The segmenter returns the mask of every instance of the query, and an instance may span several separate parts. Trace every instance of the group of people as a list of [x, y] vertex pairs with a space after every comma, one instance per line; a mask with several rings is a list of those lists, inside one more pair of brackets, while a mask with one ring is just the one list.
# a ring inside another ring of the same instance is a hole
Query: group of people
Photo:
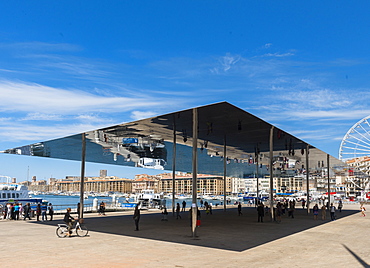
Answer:
[[19, 220], [20, 216], [22, 216], [24, 212], [24, 208], [22, 205], [22, 203], [8, 203], [4, 206], [2, 206], [0, 207], [1, 211], [1, 217], [2, 219], [11, 220]]
[[50, 205], [42, 204], [42, 206], [39, 202], [34, 210], [29, 202], [24, 207], [21, 203], [15, 202], [17, 203], [8, 203], [4, 206], [0, 206], [0, 214], [2, 219], [7, 220], [20, 220], [22, 217], [24, 221], [25, 220], [27, 219], [31, 220], [32, 213], [35, 212], [37, 221], [40, 221], [40, 216], [42, 216], [42, 221], [46, 221], [47, 219], [47, 215], [51, 216], [50, 217], [49, 220], [53, 220], [54, 211], [53, 207], [51, 203], [48, 204]]
[[40, 215], [43, 222], [48, 220], [47, 214], [48, 215], [50, 216], [49, 219], [51, 221], [53, 220], [54, 210], [53, 206], [50, 202], [47, 206], [47, 204], [42, 204], [38, 203], [36, 207], [36, 220], [39, 221], [40, 221]]

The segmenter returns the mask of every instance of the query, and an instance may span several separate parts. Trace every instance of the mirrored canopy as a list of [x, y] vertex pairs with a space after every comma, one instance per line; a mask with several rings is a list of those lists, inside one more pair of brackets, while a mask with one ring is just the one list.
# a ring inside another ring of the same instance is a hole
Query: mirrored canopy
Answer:
[[[148, 168], [162, 170], [172, 170], [174, 146], [176, 143], [176, 171], [192, 172], [193, 108], [155, 117], [108, 127], [62, 138], [32, 144], [2, 151], [4, 153], [55, 158], [80, 161], [82, 152], [82, 135], [86, 136], [86, 161], [99, 163]], [[255, 175], [257, 170], [260, 175], [268, 173], [270, 142], [270, 132], [272, 125], [241, 109], [226, 102], [222, 102], [196, 108], [198, 115], [198, 173], [218, 175], [223, 175], [224, 144], [226, 144], [227, 176], [244, 178]], [[288, 173], [298, 169], [304, 169], [306, 165], [306, 148], [309, 147], [309, 169], [317, 169], [327, 165], [327, 154], [302, 140], [274, 126], [273, 133], [274, 167]], [[340, 160], [330, 156], [330, 165], [344, 165]]]

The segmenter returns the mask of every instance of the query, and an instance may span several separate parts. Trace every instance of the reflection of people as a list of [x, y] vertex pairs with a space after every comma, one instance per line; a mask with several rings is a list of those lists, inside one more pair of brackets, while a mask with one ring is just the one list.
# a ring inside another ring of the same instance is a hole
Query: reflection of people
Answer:
[[67, 212], [66, 212], [64, 217], [64, 221], [68, 226], [68, 236], [71, 236], [71, 231], [75, 218], [70, 215], [71, 209], [72, 208], [67, 208]]
[[139, 231], [139, 225], [140, 215], [140, 211], [138, 207], [138, 203], [135, 207], [133, 218], [135, 222], [135, 227], [136, 227], [135, 231]]

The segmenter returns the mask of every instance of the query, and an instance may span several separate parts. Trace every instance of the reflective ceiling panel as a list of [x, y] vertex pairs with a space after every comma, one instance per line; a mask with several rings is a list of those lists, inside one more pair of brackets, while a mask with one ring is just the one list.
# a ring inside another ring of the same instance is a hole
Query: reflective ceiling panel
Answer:
[[[82, 135], [86, 136], [86, 161], [90, 162], [156, 169], [161, 170], [172, 170], [174, 140], [176, 144], [176, 171], [192, 172], [192, 160], [193, 108], [151, 118], [95, 130], [84, 133], [6, 150], [2, 153], [47, 157], [81, 161]], [[268, 174], [269, 156], [269, 142], [272, 125], [237, 107], [226, 102], [223, 102], [196, 108], [198, 113], [198, 173], [218, 175], [223, 175], [223, 148], [226, 141], [227, 176], [246, 177], [253, 176], [257, 169], [260, 175]], [[274, 167], [292, 171], [304, 168], [307, 143], [278, 128], [273, 127], [274, 155]], [[309, 163], [310, 169], [316, 169], [326, 165], [327, 154], [310, 145], [309, 146]], [[331, 166], [344, 164], [339, 160], [330, 156]], [[255, 163], [258, 159], [258, 168]]]

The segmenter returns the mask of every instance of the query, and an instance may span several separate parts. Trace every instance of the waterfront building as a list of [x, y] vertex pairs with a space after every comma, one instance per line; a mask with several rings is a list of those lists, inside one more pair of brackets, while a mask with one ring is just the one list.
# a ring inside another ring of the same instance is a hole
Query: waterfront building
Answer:
[[[223, 194], [224, 184], [222, 176], [218, 176], [203, 174], [198, 174], [197, 179], [197, 192], [201, 194], [219, 195]], [[182, 194], [192, 194], [192, 173], [178, 173], [175, 177], [175, 192]], [[161, 192], [170, 193], [172, 192], [172, 188], [173, 182], [171, 173], [166, 173], [159, 175], [161, 176], [160, 180], [159, 189]], [[237, 181], [239, 183], [240, 181], [235, 178], [226, 177], [226, 193], [231, 195], [232, 189], [233, 181]]]
[[[119, 178], [113, 176], [108, 178], [100, 179], [92, 177], [93, 178], [85, 178], [84, 189], [85, 192], [94, 192], [98, 193], [107, 192], [112, 192], [131, 193], [132, 187], [132, 180], [123, 178]], [[78, 192], [80, 189], [80, 180], [71, 180], [65, 179], [67, 180], [60, 180], [56, 181], [55, 185], [57, 190], [65, 192]]]

